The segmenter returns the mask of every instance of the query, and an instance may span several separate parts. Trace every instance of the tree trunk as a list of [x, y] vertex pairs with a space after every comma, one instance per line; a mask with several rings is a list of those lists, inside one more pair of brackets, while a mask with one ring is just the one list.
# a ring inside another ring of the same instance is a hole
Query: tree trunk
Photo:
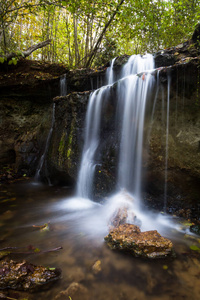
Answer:
[[73, 15], [73, 19], [74, 31], [74, 37], [75, 53], [75, 65], [78, 65], [79, 59], [79, 51], [78, 44], [77, 29], [77, 20], [75, 16], [76, 15]]
[[99, 46], [107, 29], [111, 23], [114, 19], [114, 18], [118, 11], [121, 5], [123, 4], [124, 0], [121, 0], [119, 4], [117, 5], [116, 9], [112, 15], [109, 20], [105, 25], [95, 45], [92, 51], [86, 64], [86, 67], [89, 67], [91, 64], [97, 52]]

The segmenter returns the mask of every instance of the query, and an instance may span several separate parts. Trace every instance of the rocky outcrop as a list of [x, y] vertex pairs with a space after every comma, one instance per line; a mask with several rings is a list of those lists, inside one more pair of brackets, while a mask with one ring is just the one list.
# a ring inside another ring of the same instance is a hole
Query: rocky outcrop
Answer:
[[114, 250], [118, 250], [122, 251], [127, 252], [137, 257], [150, 258], [162, 258], [174, 255], [173, 249], [173, 245], [171, 241], [161, 236], [156, 230], [152, 231], [141, 232], [138, 226], [130, 224], [124, 224], [110, 231], [110, 233], [104, 238], [110, 248]]

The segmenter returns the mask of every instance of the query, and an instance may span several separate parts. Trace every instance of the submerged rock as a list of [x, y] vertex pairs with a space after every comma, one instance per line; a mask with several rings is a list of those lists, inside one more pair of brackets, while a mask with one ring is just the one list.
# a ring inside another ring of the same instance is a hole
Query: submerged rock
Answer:
[[65, 291], [61, 291], [55, 298], [55, 300], [63, 300], [67, 299], [80, 300], [78, 299], [84, 300], [88, 300], [89, 298], [88, 289], [81, 284], [76, 282], [74, 282], [69, 285], [69, 286]]
[[128, 252], [137, 257], [156, 258], [161, 258], [169, 256], [173, 256], [174, 252], [173, 251], [173, 245], [171, 241], [163, 237], [155, 230], [151, 231], [141, 232], [139, 227], [135, 225], [129, 224], [123, 224], [116, 228], [111, 230], [109, 234], [104, 238], [110, 248], [114, 250], [118, 250]]
[[99, 274], [97, 273], [101, 272], [102, 268], [101, 267], [101, 261], [99, 260], [97, 260], [92, 267], [92, 270], [94, 274]]
[[35, 291], [43, 285], [56, 280], [60, 278], [61, 272], [59, 269], [49, 269], [42, 266], [36, 266], [32, 264], [25, 261], [17, 262], [11, 260], [9, 261], [3, 261], [0, 270], [0, 289], [10, 289], [27, 291], [27, 290], [31, 291]]

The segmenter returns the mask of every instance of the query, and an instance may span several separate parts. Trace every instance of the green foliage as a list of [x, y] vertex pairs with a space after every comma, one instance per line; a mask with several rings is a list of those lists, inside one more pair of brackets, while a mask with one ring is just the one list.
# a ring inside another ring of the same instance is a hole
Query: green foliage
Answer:
[[0, 63], [4, 63], [6, 60], [6, 58], [2, 57], [0, 57]]
[[8, 65], [13, 65], [11, 64], [16, 65], [18, 60], [16, 57], [13, 57], [10, 61], [9, 59]]
[[[68, 64], [69, 68], [80, 67], [84, 67], [90, 54], [94, 48], [95, 44], [98, 40], [120, 1], [121, 0], [64, 0], [29, 0], [25, 1], [17, 0], [1, 0], [0, 19], [0, 44], [1, 54], [5, 57], [9, 52], [16, 52], [18, 57], [23, 56], [22, 51], [30, 46], [39, 42], [50, 38], [52, 42], [50, 46], [35, 51], [32, 55], [32, 59], [48, 60], [52, 62], [59, 62]], [[154, 0], [124, 0], [124, 1], [112, 22], [103, 34], [103, 38], [98, 48], [97, 55], [92, 64], [98, 65], [103, 64], [115, 56], [122, 54], [133, 54], [158, 51], [160, 49], [167, 48], [178, 44], [190, 38], [199, 19], [200, 13], [200, 9], [199, 0], [187, 1], [189, 0], [174, 0], [170, 1]], [[9, 64], [17, 64], [17, 59], [9, 61]], [[2, 57], [0, 57], [0, 63], [4, 62]]]

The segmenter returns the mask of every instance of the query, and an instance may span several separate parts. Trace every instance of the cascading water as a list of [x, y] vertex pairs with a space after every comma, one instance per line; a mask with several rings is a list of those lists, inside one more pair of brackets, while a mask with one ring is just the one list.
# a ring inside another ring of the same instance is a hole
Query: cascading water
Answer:
[[[53, 128], [55, 120], [55, 102], [53, 105], [52, 114], [52, 118], [51, 127], [47, 137], [44, 153], [42, 155], [39, 162], [37, 170], [36, 169], [35, 180], [38, 181], [40, 179], [40, 175], [42, 167], [43, 167], [47, 151], [48, 151], [49, 145], [53, 130]], [[50, 182], [49, 183], [50, 185]]]
[[114, 83], [114, 71], [113, 69], [114, 63], [116, 59], [116, 56], [111, 62], [110, 68], [109, 66], [106, 73], [107, 84], [110, 85]]
[[67, 85], [66, 74], [65, 74], [61, 76], [60, 81], [60, 96], [66, 96], [67, 94]]
[[[55, 102], [53, 105], [52, 114], [52, 118], [51, 127], [48, 134], [47, 138], [44, 152], [41, 157], [35, 174], [35, 180], [39, 182], [41, 170], [44, 164], [45, 158], [48, 150], [51, 137], [52, 136], [53, 128], [55, 121]], [[67, 93], [67, 87], [66, 74], [64, 74], [64, 75], [60, 77], [60, 96], [65, 96]], [[49, 181], [48, 177], [47, 175], [47, 180]], [[50, 182], [49, 183], [50, 185]]]
[[[123, 78], [118, 83], [118, 100], [122, 117], [121, 136], [120, 155], [118, 171], [118, 185], [121, 189], [125, 189], [138, 197], [140, 196], [142, 153], [144, 120], [145, 110], [145, 106], [149, 91], [154, 83], [154, 78], [148, 71], [154, 68], [153, 58], [150, 54], [142, 57], [139, 55], [132, 56], [124, 67], [122, 73]], [[108, 85], [103, 87], [91, 94], [89, 101], [86, 118], [86, 122], [85, 141], [80, 169], [78, 177], [77, 194], [79, 197], [88, 198], [92, 198], [92, 188], [96, 164], [95, 159], [100, 141], [99, 133], [100, 131], [103, 104], [109, 93], [112, 88], [113, 76], [113, 67], [115, 59], [111, 63], [110, 71], [107, 75], [108, 81]], [[144, 72], [138, 76], [137, 71]]]
[[168, 75], [168, 82], [167, 99], [167, 106], [166, 123], [166, 145], [165, 162], [165, 176], [164, 193], [164, 210], [166, 213], [167, 201], [167, 188], [168, 170], [168, 148], [169, 130], [169, 116], [170, 98], [170, 78]]
[[[153, 57], [149, 55], [142, 57], [137, 55], [130, 58], [122, 72], [125, 78], [119, 82], [118, 89], [118, 94], [121, 110], [123, 111], [121, 135], [120, 155], [118, 173], [118, 184], [121, 189], [125, 189], [134, 194], [136, 200], [140, 198], [141, 180], [141, 170], [142, 162], [143, 142], [144, 122], [146, 103], [149, 94], [154, 84], [154, 78], [148, 71], [154, 69]], [[138, 70], [143, 72], [139, 77], [137, 73]], [[135, 75], [130, 75], [131, 73]]]
[[100, 127], [101, 123], [102, 107], [105, 94], [108, 88], [107, 86], [95, 91], [95, 92], [90, 95], [89, 103], [87, 111], [86, 120], [85, 141], [80, 169], [78, 177], [77, 192], [77, 196], [84, 198], [90, 198], [92, 195], [92, 186], [94, 173], [96, 164], [95, 163], [95, 155], [97, 151], [100, 142], [99, 137]]

